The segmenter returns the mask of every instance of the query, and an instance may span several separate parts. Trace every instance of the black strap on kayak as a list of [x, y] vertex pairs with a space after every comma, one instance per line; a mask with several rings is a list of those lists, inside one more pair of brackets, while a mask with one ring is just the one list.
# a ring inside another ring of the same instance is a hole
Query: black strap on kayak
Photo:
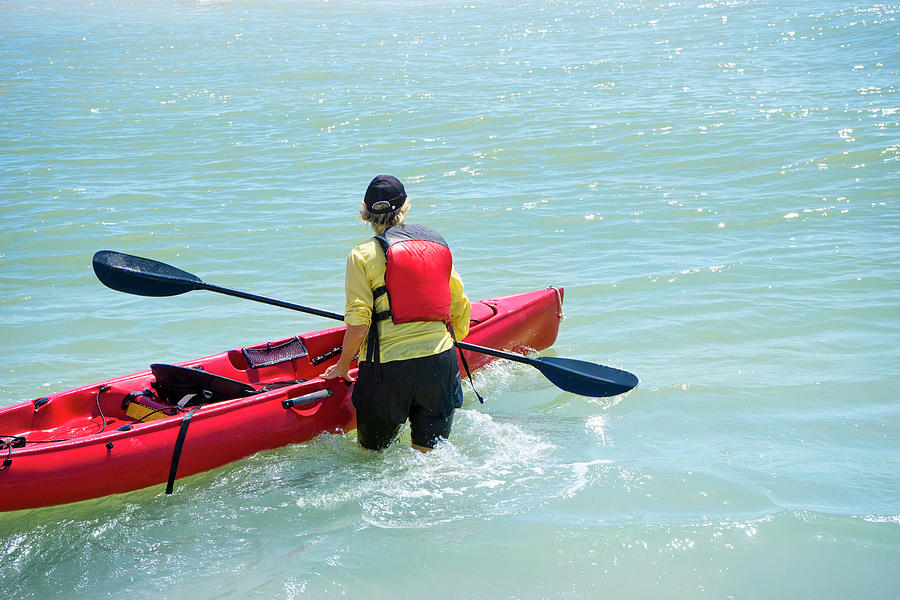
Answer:
[[165, 493], [170, 495], [173, 491], [174, 483], [183, 446], [186, 435], [192, 416], [199, 407], [198, 405], [186, 413], [182, 420], [180, 429], [175, 443], [169, 476]]
[[480, 394], [475, 387], [470, 368], [461, 348], [458, 345], [457, 340], [452, 325], [448, 325], [448, 328], [456, 348], [473, 391], [481, 404], [484, 404], [484, 399]]

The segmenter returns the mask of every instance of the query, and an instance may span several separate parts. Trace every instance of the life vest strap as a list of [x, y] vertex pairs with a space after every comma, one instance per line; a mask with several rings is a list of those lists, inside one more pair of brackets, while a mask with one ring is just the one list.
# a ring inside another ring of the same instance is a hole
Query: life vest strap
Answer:
[[[378, 323], [385, 320], [393, 318], [389, 307], [387, 311], [373, 312], [368, 334], [366, 360], [370, 362], [380, 363], [380, 346], [378, 330]], [[373, 290], [373, 310], [375, 300], [380, 297], [387, 294], [387, 286], [380, 286]]]
[[484, 399], [480, 394], [475, 387], [470, 368], [461, 348], [459, 346], [452, 325], [449, 325], [448, 328], [461, 361], [473, 391], [481, 404], [484, 404]]

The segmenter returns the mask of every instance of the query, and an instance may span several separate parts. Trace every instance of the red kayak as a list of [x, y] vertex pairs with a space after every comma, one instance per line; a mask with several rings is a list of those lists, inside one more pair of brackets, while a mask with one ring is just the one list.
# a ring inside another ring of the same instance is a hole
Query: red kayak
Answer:
[[[74, 502], [164, 484], [170, 492], [176, 479], [200, 473], [264, 450], [307, 441], [324, 432], [345, 432], [355, 429], [355, 414], [350, 398], [352, 386], [340, 380], [325, 381], [318, 377], [336, 359], [343, 336], [343, 326], [238, 349], [175, 365], [155, 364], [147, 371], [119, 377], [0, 409], [0, 512]], [[562, 313], [562, 289], [551, 288], [472, 303], [471, 326], [466, 342], [510, 351], [543, 350], [555, 342]], [[469, 366], [474, 370], [491, 360], [489, 355], [465, 351]]]

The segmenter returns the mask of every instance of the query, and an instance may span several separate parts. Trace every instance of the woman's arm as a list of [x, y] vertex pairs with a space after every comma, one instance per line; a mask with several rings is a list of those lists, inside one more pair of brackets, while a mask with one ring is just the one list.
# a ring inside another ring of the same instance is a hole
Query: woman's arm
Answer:
[[321, 376], [324, 379], [334, 379], [338, 377], [342, 377], [349, 382], [353, 381], [349, 374], [350, 364], [357, 355], [359, 351], [360, 347], [368, 332], [369, 325], [348, 325], [344, 334], [342, 351], [337, 363], [327, 368]]

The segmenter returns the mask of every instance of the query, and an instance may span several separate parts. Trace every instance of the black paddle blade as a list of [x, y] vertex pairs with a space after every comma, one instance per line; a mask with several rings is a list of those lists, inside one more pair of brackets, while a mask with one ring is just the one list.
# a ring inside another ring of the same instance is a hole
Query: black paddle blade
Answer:
[[626, 371], [586, 361], [556, 357], [535, 357], [535, 365], [545, 377], [561, 389], [583, 396], [598, 397], [605, 397], [614, 396], [629, 391], [638, 385], [639, 381], [635, 375]]
[[152, 297], [171, 296], [198, 289], [203, 283], [201, 279], [194, 275], [158, 261], [108, 250], [95, 252], [93, 259], [93, 269], [99, 280], [109, 288], [126, 293]]

